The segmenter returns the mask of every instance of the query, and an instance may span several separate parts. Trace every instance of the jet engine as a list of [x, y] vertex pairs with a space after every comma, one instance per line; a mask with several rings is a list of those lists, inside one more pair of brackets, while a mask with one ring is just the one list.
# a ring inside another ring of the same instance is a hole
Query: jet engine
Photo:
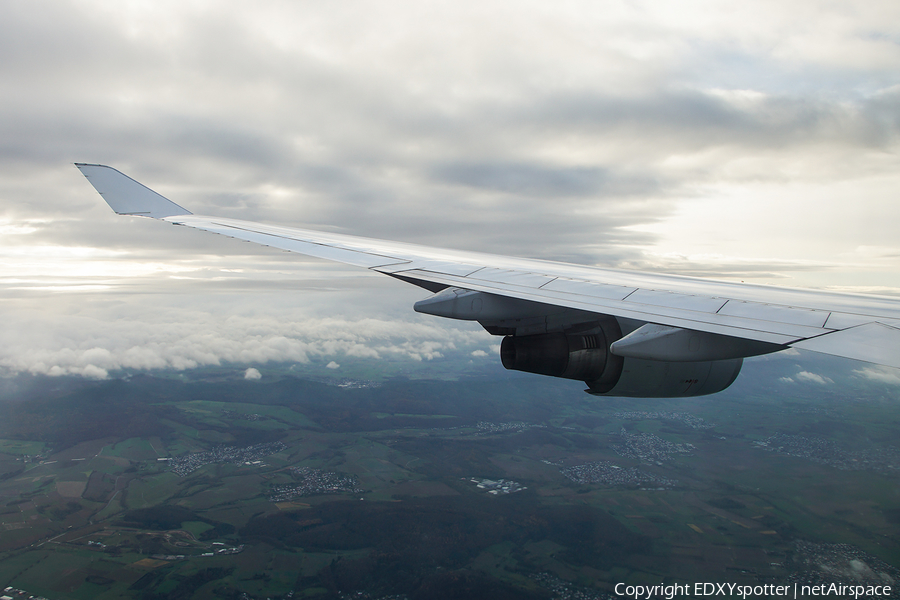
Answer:
[[616, 319], [609, 319], [591, 328], [533, 335], [506, 335], [502, 341], [500, 354], [503, 366], [508, 369], [584, 381], [588, 387], [587, 392], [592, 394], [625, 397], [681, 397], [707, 395], [724, 390], [737, 378], [742, 365], [742, 358], [698, 361], [663, 361], [619, 356], [610, 351], [610, 345], [623, 337]]
[[491, 334], [505, 336], [501, 344], [501, 360], [504, 368], [538, 374], [584, 381], [590, 394], [629, 397], [682, 397], [712, 394], [726, 389], [738, 376], [744, 357], [782, 350], [783, 346], [718, 334], [638, 321], [452, 287], [439, 290], [433, 296], [415, 303], [416, 312], [463, 320], [476, 320]]

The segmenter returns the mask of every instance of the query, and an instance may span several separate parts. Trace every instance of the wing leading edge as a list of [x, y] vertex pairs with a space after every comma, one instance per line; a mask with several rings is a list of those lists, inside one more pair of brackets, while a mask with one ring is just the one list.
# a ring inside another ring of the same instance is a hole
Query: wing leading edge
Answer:
[[[611, 347], [614, 354], [653, 360], [698, 360], [682, 356], [685, 348], [714, 354], [748, 356], [793, 347], [900, 368], [900, 301], [889, 298], [740, 284], [669, 275], [642, 273], [439, 248], [237, 220], [195, 215], [109, 166], [75, 163], [117, 214], [144, 216], [284, 250], [366, 268], [412, 283], [436, 293], [436, 297], [417, 303], [416, 310], [445, 317], [477, 320], [493, 332], [551, 332], [553, 319], [572, 319], [574, 315], [606, 315], [637, 324]], [[685, 335], [680, 331], [699, 332], [707, 336]], [[649, 323], [657, 329], [639, 327]]]

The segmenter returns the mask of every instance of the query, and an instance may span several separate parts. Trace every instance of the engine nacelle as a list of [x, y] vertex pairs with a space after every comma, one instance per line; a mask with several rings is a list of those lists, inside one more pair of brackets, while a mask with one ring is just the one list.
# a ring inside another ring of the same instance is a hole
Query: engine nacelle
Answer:
[[742, 358], [696, 362], [673, 362], [620, 357], [610, 352], [610, 345], [622, 337], [621, 327], [613, 317], [591, 326], [563, 332], [528, 335], [511, 335], [504, 337], [501, 346], [501, 360], [504, 368], [538, 374], [584, 381], [590, 394], [626, 397], [681, 397], [707, 395], [724, 390], [737, 378], [742, 364]]
[[661, 398], [699, 396], [720, 392], [730, 386], [739, 375], [743, 358], [697, 362], [667, 362], [630, 358], [626, 357], [618, 380], [612, 388], [595, 389], [588, 380], [589, 388], [587, 392], [593, 395], [600, 395], [626, 397]]

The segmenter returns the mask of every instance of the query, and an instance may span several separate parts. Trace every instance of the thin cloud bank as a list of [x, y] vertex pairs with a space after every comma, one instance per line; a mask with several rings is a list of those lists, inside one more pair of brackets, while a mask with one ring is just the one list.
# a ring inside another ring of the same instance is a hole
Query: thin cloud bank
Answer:
[[900, 373], [895, 369], [872, 366], [870, 367], [865, 367], [861, 369], [852, 371], [857, 375], [870, 380], [891, 385], [900, 385]]
[[816, 385], [822, 385], [834, 383], [834, 380], [829, 377], [808, 371], [800, 371], [792, 377], [779, 377], [778, 380], [782, 383], [812, 383]]
[[796, 373], [793, 377], [785, 376], [781, 377], [777, 380], [783, 383], [796, 383], [800, 382], [805, 383], [810, 383], [818, 385], [833, 384], [834, 382], [831, 378], [815, 373], [803, 370]]
[[821, 385], [834, 383], [832, 379], [818, 374], [806, 371], [800, 371], [795, 376], [797, 380]]
[[[289, 313], [274, 307], [272, 316], [229, 316], [221, 319], [205, 313], [173, 309], [167, 318], [150, 322], [143, 320], [139, 310], [113, 320], [101, 314], [51, 317], [22, 310], [13, 314], [16, 326], [0, 330], [0, 369], [7, 374], [81, 375], [88, 378], [103, 379], [118, 370], [187, 369], [224, 363], [263, 364], [270, 362], [308, 363], [322, 359], [328, 368], [335, 369], [340, 365], [332, 358], [351, 357], [373, 360], [427, 361], [450, 357], [468, 358], [474, 347], [484, 346], [490, 335], [477, 329], [449, 326], [436, 320], [429, 323], [417, 323], [375, 318], [312, 318], [299, 311]], [[256, 368], [249, 368], [244, 375], [250, 380], [261, 376]]]

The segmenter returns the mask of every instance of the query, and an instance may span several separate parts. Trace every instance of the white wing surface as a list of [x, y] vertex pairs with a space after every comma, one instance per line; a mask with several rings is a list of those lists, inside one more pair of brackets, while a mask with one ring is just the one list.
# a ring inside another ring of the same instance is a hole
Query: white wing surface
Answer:
[[[793, 347], [900, 368], [900, 301], [889, 298], [722, 282], [695, 278], [607, 269], [455, 250], [190, 214], [184, 209], [109, 166], [76, 164], [117, 213], [151, 217], [172, 223], [298, 253], [363, 267], [413, 283], [434, 292], [450, 289], [483, 293], [498, 299], [488, 308], [479, 300], [478, 310], [444, 309], [440, 293], [429, 309], [429, 301], [417, 304], [417, 310], [450, 317], [480, 320], [481, 311], [494, 310], [493, 319], [525, 321], [530, 318], [545, 317], [560, 309], [590, 313], [758, 343], [769, 350]], [[614, 354], [641, 357], [641, 346], [646, 347], [655, 332], [643, 330], [643, 337], [627, 336], [612, 346]], [[656, 341], [651, 355], [662, 346]], [[676, 330], [662, 328], [662, 335]]]

